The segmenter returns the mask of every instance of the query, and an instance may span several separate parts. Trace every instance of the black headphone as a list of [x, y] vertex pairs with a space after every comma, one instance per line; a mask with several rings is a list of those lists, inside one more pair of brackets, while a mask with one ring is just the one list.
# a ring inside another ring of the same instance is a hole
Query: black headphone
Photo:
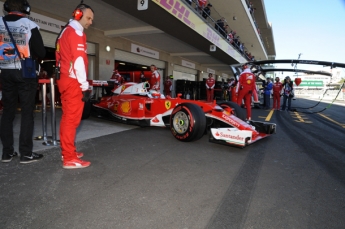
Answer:
[[[20, 12], [24, 13], [28, 15], [30, 15], [31, 7], [29, 4], [26, 0], [24, 0], [23, 3], [22, 8]], [[8, 1], [6, 0], [3, 6], [4, 10], [9, 13], [10, 11], [11, 13], [11, 9], [9, 8]]]
[[89, 9], [93, 12], [92, 8], [89, 6], [85, 4], [81, 3], [82, 4], [79, 4], [73, 12], [72, 15], [73, 19], [77, 20], [77, 21], [81, 20], [81, 19], [83, 16], [83, 10], [85, 9]]

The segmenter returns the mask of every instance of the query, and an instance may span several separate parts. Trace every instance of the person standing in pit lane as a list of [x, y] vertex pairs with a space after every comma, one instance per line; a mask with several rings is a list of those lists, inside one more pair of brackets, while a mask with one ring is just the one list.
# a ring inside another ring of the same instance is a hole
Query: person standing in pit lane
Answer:
[[151, 90], [156, 90], [159, 94], [160, 92], [160, 75], [157, 70], [157, 67], [155, 65], [151, 65], [150, 67], [152, 74], [150, 82]]
[[281, 82], [280, 83], [280, 78], [278, 77], [275, 78], [275, 83], [273, 85], [273, 109], [278, 110], [280, 110], [280, 106], [281, 94], [283, 86]]
[[232, 91], [235, 85], [235, 81], [234, 78], [230, 78], [227, 80], [228, 86], [228, 90], [227, 88], [228, 92], [228, 101], [232, 101]]
[[283, 86], [283, 101], [282, 110], [283, 112], [286, 108], [286, 103], [288, 103], [287, 106], [287, 110], [285, 111], [291, 111], [291, 101], [293, 97], [293, 82], [292, 82], [290, 77], [288, 76], [287, 76], [284, 81]]
[[146, 80], [145, 76], [144, 71], [141, 71], [140, 75], [140, 79], [139, 84], [141, 82], [145, 82]]
[[118, 70], [114, 70], [112, 75], [110, 79], [111, 81], [115, 81], [113, 82], [118, 86], [122, 84], [123, 82], [123, 77], [119, 74]]
[[270, 101], [271, 91], [273, 87], [273, 85], [270, 78], [268, 76], [267, 81], [264, 88], [264, 95], [265, 105], [265, 109], [270, 109]]
[[80, 123], [84, 106], [84, 102], [88, 101], [91, 93], [89, 89], [89, 84], [87, 80], [88, 66], [87, 49], [86, 36], [83, 29], [86, 29], [91, 25], [94, 18], [94, 13], [91, 7], [85, 4], [79, 4], [73, 12], [73, 18], [59, 35], [56, 46], [56, 66], [60, 66], [61, 75], [57, 82], [58, 87], [61, 94], [62, 110], [63, 111], [60, 126], [60, 137], [63, 161], [63, 168], [68, 169], [84, 168], [89, 166], [91, 163], [80, 159], [83, 155], [83, 153], [77, 152], [75, 144], [76, 130]]
[[207, 102], [212, 102], [214, 97], [214, 91], [215, 83], [215, 79], [213, 78], [213, 74], [211, 73], [209, 73], [208, 77], [209, 77], [206, 81], [206, 86]]
[[237, 103], [240, 107], [242, 104], [242, 100], [244, 99], [245, 100], [245, 104], [247, 111], [247, 120], [251, 120], [251, 100], [253, 91], [256, 90], [255, 76], [248, 67], [248, 66], [249, 65], [245, 64], [241, 66], [243, 71], [240, 75], [238, 82], [237, 89], [236, 87], [236, 92], [238, 95], [237, 99]]
[[173, 77], [172, 75], [168, 76], [167, 76], [165, 81], [164, 84], [164, 88], [165, 96], [167, 96], [171, 97], [172, 87], [173, 87], [172, 80], [170, 80], [174, 78]]
[[112, 92], [114, 92], [116, 88], [117, 88], [122, 85], [124, 80], [123, 81], [123, 77], [119, 74], [118, 70], [114, 70], [112, 76], [111, 75], [110, 81], [113, 81], [114, 83], [114, 89], [113, 87]]
[[21, 122], [19, 142], [20, 163], [25, 164], [34, 162], [43, 158], [43, 155], [32, 152], [33, 148], [34, 113], [35, 103], [35, 99], [38, 83], [37, 77], [31, 78], [24, 78], [22, 74], [22, 68], [18, 53], [15, 49], [4, 22], [5, 20], [12, 35], [16, 41], [17, 48], [21, 54], [21, 58], [32, 58], [38, 60], [38, 58], [44, 58], [46, 52], [44, 46], [42, 38], [37, 25], [26, 17], [30, 14], [30, 4], [25, 0], [6, 0], [3, 7], [8, 14], [0, 19], [0, 32], [1, 34], [0, 45], [8, 48], [3, 50], [0, 55], [0, 65], [1, 73], [0, 77], [2, 86], [2, 100], [4, 107], [1, 119], [1, 125], [0, 129], [2, 145], [3, 145], [2, 154], [2, 162], [9, 162], [18, 154], [14, 151], [13, 124], [17, 107], [18, 97], [20, 102], [21, 110]]

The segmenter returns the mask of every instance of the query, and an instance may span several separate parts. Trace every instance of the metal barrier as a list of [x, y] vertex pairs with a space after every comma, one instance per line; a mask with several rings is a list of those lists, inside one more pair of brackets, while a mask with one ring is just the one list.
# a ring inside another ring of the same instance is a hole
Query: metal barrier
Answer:
[[[56, 121], [55, 100], [55, 93], [54, 80], [55, 79], [52, 78], [48, 79], [39, 79], [39, 84], [42, 84], [42, 127], [43, 135], [41, 136], [36, 137], [35, 140], [44, 140], [43, 145], [50, 146], [55, 146], [59, 145], [59, 140], [57, 140]], [[51, 124], [52, 136], [47, 136], [47, 103], [46, 99], [47, 91], [47, 86], [48, 82], [50, 85], [50, 91], [51, 111]], [[51, 140], [47, 139], [51, 138]]]

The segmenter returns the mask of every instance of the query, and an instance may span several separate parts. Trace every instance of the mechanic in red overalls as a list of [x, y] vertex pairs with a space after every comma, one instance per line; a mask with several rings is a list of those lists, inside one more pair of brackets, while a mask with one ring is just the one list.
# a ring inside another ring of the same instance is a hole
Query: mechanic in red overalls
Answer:
[[160, 75], [157, 70], [157, 67], [155, 65], [151, 65], [150, 67], [152, 74], [151, 78], [150, 83], [151, 88], [149, 89], [156, 90], [159, 94], [160, 92]]
[[89, 85], [87, 78], [88, 62], [86, 36], [83, 31], [83, 30], [88, 28], [92, 23], [94, 16], [93, 10], [87, 4], [79, 4], [73, 12], [73, 18], [63, 30], [58, 38], [56, 48], [56, 66], [60, 66], [60, 79], [56, 81], [61, 94], [62, 110], [62, 116], [60, 124], [60, 137], [63, 161], [63, 168], [68, 169], [84, 168], [90, 166], [90, 162], [79, 159], [83, 154], [77, 152], [75, 144], [76, 130], [80, 123], [84, 106], [84, 102], [88, 101], [90, 96]]
[[171, 78], [172, 80], [173, 78], [173, 76], [171, 75], [169, 76], [167, 76], [165, 82], [164, 81], [164, 86], [165, 96], [167, 96], [171, 97], [172, 87], [173, 86]]
[[119, 74], [118, 70], [114, 70], [112, 75], [110, 79], [110, 80], [115, 82], [116, 84], [121, 85], [123, 82], [123, 77]]
[[236, 91], [238, 95], [237, 102], [237, 104], [241, 106], [242, 102], [243, 98], [245, 100], [245, 104], [247, 111], [247, 120], [251, 120], [251, 99], [253, 91], [256, 90], [255, 76], [249, 69], [247, 64], [243, 64], [242, 67], [243, 71], [240, 75], [237, 86]]
[[280, 83], [280, 78], [278, 77], [275, 78], [275, 83], [273, 85], [273, 109], [278, 110], [280, 110], [281, 92], [282, 93], [283, 86], [281, 82]]
[[213, 77], [212, 73], [209, 73], [208, 77], [209, 77], [206, 81], [206, 89], [207, 99], [205, 99], [209, 102], [212, 102], [214, 97], [214, 91], [215, 83], [215, 79]]
[[118, 70], [115, 69], [113, 72], [112, 77], [111, 75], [110, 81], [114, 81], [114, 86], [113, 91], [123, 83], [123, 77], [119, 74]]

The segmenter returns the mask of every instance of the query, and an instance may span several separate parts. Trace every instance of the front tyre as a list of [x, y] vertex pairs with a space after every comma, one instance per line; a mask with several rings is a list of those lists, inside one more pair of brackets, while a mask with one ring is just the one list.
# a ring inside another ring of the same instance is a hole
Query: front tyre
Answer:
[[181, 141], [187, 142], [196, 140], [200, 139], [203, 135], [206, 128], [206, 118], [204, 113], [202, 109], [198, 105], [190, 103], [182, 103], [174, 108], [170, 117], [170, 128], [172, 133], [175, 138]]

